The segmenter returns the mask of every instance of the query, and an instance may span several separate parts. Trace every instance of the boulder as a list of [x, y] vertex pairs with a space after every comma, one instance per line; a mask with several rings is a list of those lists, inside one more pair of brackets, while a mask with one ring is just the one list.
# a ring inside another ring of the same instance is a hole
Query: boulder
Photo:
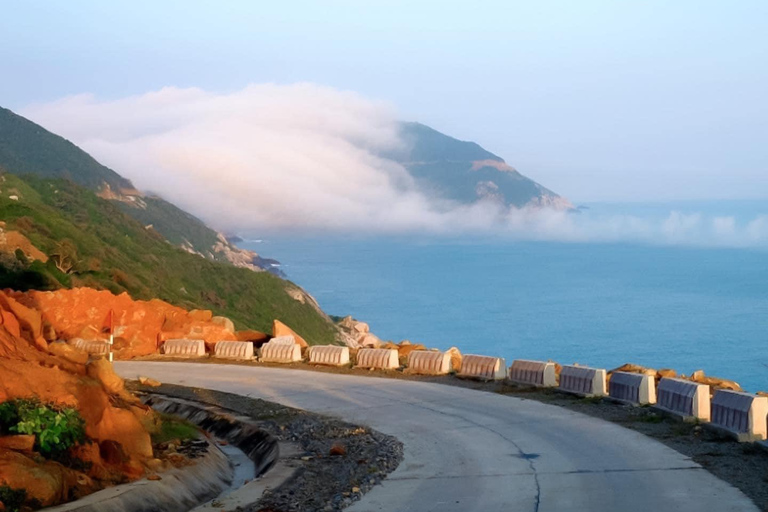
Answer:
[[303, 348], [308, 346], [308, 344], [305, 340], [289, 327], [280, 321], [276, 319], [273, 322], [273, 337], [288, 336], [293, 336], [297, 344], [299, 344]]
[[743, 391], [740, 385], [734, 381], [730, 380], [706, 376], [703, 370], [698, 370], [691, 375], [690, 380], [699, 383], [708, 385], [714, 389], [720, 389], [736, 391]]
[[146, 386], [153, 387], [157, 387], [162, 386], [160, 382], [154, 379], [142, 376], [138, 379], [140, 384]]
[[86, 495], [95, 490], [93, 483], [86, 475], [66, 468], [60, 464], [51, 461], [40, 463], [20, 453], [0, 449], [0, 481], [12, 489], [26, 489], [28, 502], [35, 500], [43, 507], [53, 505], [67, 500], [71, 496], [76, 498]]
[[633, 373], [652, 376], [656, 376], [657, 370], [630, 363], [627, 363], [623, 365], [608, 372], [609, 375], [615, 372], [620, 372]]
[[462, 355], [457, 347], [450, 347], [446, 352], [450, 354], [451, 362], [451, 366], [452, 370], [457, 372], [461, 370], [462, 360]]
[[140, 402], [138, 398], [132, 395], [126, 391], [123, 379], [116, 374], [112, 365], [107, 359], [101, 358], [97, 358], [89, 362], [86, 367], [86, 372], [88, 376], [100, 382], [105, 391], [109, 394], [117, 396], [128, 402], [136, 403]]
[[407, 358], [410, 353], [414, 351], [420, 351], [427, 350], [426, 346], [422, 344], [412, 344], [409, 342], [405, 345], [403, 341], [398, 348], [398, 352], [399, 358]]
[[253, 330], [242, 330], [234, 332], [238, 342], [239, 341], [264, 342], [269, 340], [269, 335], [259, 331]]
[[85, 365], [88, 361], [89, 357], [88, 353], [76, 349], [72, 346], [63, 342], [55, 342], [48, 345], [48, 351], [54, 355], [76, 364]]
[[209, 310], [191, 310], [188, 314], [189, 319], [193, 321], [208, 322], [212, 320], [213, 316], [212, 312]]
[[677, 372], [673, 369], [659, 369], [656, 376], [658, 382], [661, 378], [675, 378], [678, 376]]
[[233, 322], [229, 318], [222, 316], [215, 316], [210, 320], [212, 324], [218, 325], [233, 334], [235, 333], [235, 327]]
[[[357, 342], [360, 347], [371, 348], [380, 348], [382, 345], [382, 341], [375, 335], [371, 333], [367, 333], [358, 338]], [[396, 344], [393, 348], [397, 349]]]
[[24, 452], [32, 452], [35, 444], [35, 436], [31, 435], [12, 435], [0, 437], [0, 449]]

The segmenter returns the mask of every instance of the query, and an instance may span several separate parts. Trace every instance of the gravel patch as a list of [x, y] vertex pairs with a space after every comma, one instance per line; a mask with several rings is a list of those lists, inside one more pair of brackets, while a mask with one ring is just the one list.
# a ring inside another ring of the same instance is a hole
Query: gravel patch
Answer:
[[130, 382], [133, 389], [215, 405], [249, 417], [256, 421], [259, 427], [281, 440], [296, 443], [302, 448], [301, 463], [294, 476], [278, 488], [266, 491], [260, 500], [244, 509], [252, 512], [333, 511], [340, 510], [358, 500], [398, 466], [403, 456], [403, 445], [396, 439], [368, 428], [350, 424], [337, 419], [261, 400], [223, 392], [165, 384], [159, 387], [143, 387]]

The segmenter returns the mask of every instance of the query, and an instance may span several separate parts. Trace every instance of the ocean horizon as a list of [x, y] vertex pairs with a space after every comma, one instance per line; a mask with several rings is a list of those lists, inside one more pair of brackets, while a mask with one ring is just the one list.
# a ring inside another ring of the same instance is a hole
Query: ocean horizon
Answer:
[[[595, 233], [595, 241], [528, 240], [505, 236], [372, 235], [368, 236], [315, 235], [259, 236], [259, 240], [239, 244], [265, 256], [278, 259], [289, 279], [306, 289], [329, 314], [352, 317], [369, 323], [373, 333], [386, 340], [406, 340], [442, 349], [456, 346], [463, 352], [505, 357], [510, 364], [513, 359], [553, 360], [563, 364], [577, 363], [610, 369], [629, 362], [688, 374], [700, 369], [712, 376], [735, 380], [747, 391], [768, 390], [768, 264], [768, 246], [749, 229], [768, 211], [767, 201], [740, 202], [691, 202], [668, 204], [590, 204], [585, 225], [602, 227], [604, 219], [641, 219], [643, 228], [637, 233], [603, 239]], [[672, 233], [683, 238], [656, 244], [646, 242], [658, 225], [663, 233], [672, 217], [688, 231]], [[725, 224], [727, 232], [717, 229]]]

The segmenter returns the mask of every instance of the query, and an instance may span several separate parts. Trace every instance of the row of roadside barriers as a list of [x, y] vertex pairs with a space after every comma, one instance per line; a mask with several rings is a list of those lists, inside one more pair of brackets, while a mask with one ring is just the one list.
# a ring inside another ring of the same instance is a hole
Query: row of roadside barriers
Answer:
[[[491, 381], [508, 380], [517, 384], [550, 388], [585, 397], [602, 397], [637, 406], [652, 406], [661, 411], [688, 421], [697, 421], [706, 423], [744, 443], [768, 439], [768, 397], [727, 390], [717, 390], [712, 397], [709, 385], [676, 378], [663, 378], [657, 383], [653, 375], [615, 371], [609, 375], [607, 370], [573, 365], [562, 366], [558, 375], [555, 362], [515, 360], [508, 369], [503, 358], [475, 355], [464, 355], [456, 376]], [[446, 375], [454, 371], [449, 352], [415, 350], [408, 355], [405, 373], [419, 375]], [[291, 335], [271, 339], [258, 350], [259, 361], [278, 363], [294, 363], [304, 360], [301, 349]], [[397, 349], [364, 348], [357, 351], [357, 368], [392, 370], [401, 368]], [[334, 366], [344, 366], [350, 364], [350, 351], [347, 347], [327, 345], [323, 346], [312, 346], [307, 349], [307, 360], [310, 364]], [[255, 356], [253, 343], [227, 341], [214, 344], [213, 357], [238, 360], [252, 360]], [[177, 357], [204, 357], [206, 353], [203, 340], [167, 340], [162, 347], [166, 355]]]

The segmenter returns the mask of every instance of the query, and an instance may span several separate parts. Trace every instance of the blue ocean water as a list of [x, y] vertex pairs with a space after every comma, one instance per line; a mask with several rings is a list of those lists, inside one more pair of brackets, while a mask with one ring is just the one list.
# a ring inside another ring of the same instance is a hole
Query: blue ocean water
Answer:
[[733, 379], [750, 391], [768, 390], [768, 251], [764, 248], [722, 248], [650, 245], [638, 243], [571, 243], [519, 241], [501, 238], [389, 237], [360, 238], [295, 236], [266, 238], [263, 242], [244, 244], [260, 253], [280, 260], [289, 278], [309, 291], [331, 315], [351, 315], [370, 324], [377, 336], [397, 341], [406, 339], [442, 349], [456, 345], [464, 352], [516, 358], [545, 359], [610, 368], [629, 362], [688, 373], [701, 368], [709, 375]]

